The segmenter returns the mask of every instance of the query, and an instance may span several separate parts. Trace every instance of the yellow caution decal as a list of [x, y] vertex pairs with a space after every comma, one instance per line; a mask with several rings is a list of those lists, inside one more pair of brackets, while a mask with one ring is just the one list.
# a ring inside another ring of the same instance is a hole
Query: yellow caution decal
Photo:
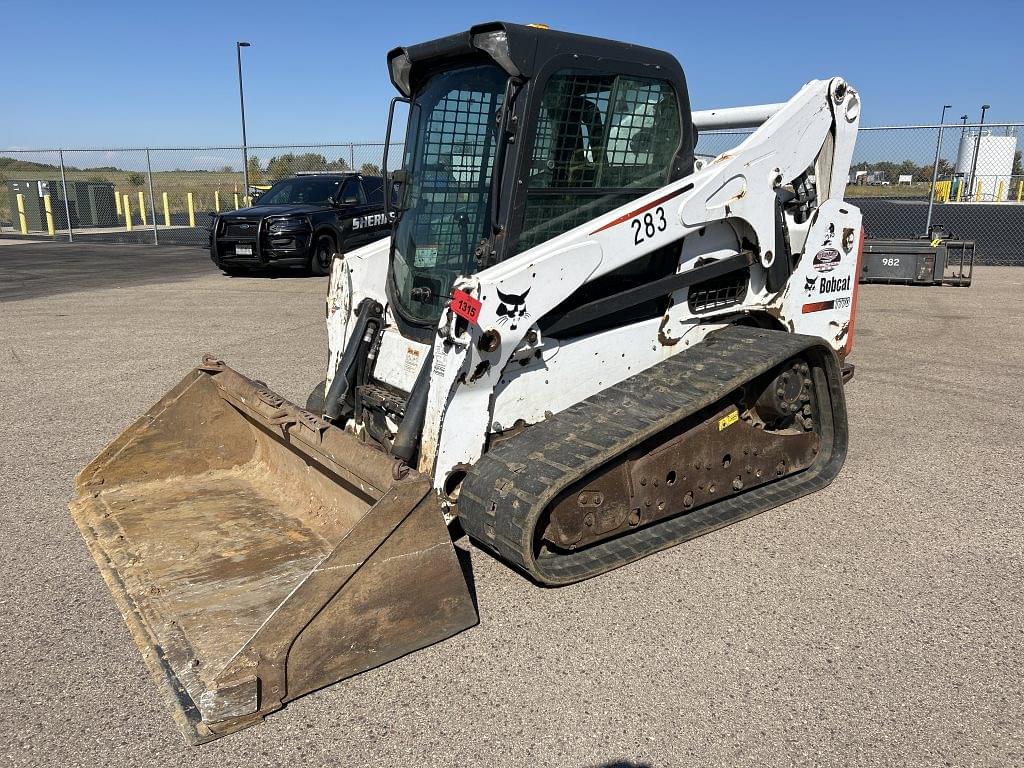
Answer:
[[942, 242], [942, 238], [936, 238], [931, 241], [931, 247], [936, 248], [940, 246]]
[[718, 420], [719, 431], [722, 431], [739, 420], [739, 415], [737, 410], [734, 410]]

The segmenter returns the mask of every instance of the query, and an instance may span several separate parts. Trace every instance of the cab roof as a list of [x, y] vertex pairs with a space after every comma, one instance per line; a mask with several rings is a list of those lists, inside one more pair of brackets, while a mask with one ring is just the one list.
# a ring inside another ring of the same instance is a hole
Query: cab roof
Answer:
[[[424, 79], [434, 72], [463, 62], [482, 61], [495, 61], [510, 74], [531, 78], [550, 60], [559, 56], [576, 54], [638, 64], [651, 69], [651, 76], [685, 82], [680, 64], [674, 56], [664, 51], [623, 42], [532, 26], [497, 21], [475, 25], [468, 30], [427, 42], [395, 48], [388, 55], [389, 68], [393, 85], [406, 96], [410, 96]], [[486, 47], [487, 33], [503, 33], [507, 41], [507, 58], [489, 53]], [[396, 60], [405, 57], [400, 66]]]

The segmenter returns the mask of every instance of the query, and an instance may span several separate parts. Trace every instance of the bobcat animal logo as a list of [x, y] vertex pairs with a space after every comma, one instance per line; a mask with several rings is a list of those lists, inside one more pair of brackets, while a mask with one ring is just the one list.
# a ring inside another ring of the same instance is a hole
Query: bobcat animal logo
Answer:
[[815, 277], [805, 278], [805, 284], [804, 288], [805, 292], [809, 293], [813, 292], [817, 280], [817, 276], [813, 276]]
[[823, 242], [823, 246], [831, 245], [833, 241], [835, 234], [835, 227], [834, 223], [830, 223], [825, 237]]
[[522, 319], [530, 317], [525, 304], [526, 298], [531, 289], [527, 290], [521, 294], [506, 294], [499, 290], [497, 292], [500, 303], [496, 311], [499, 318], [498, 322], [502, 324], [509, 323], [509, 329], [513, 331], [517, 330], [518, 324]]

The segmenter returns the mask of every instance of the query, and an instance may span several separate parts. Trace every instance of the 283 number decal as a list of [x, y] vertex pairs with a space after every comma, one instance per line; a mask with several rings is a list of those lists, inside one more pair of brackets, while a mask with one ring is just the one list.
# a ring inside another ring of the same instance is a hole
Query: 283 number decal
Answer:
[[651, 211], [630, 221], [634, 234], [634, 245], [638, 246], [655, 235], [658, 232], [664, 231], [667, 227], [667, 222], [663, 207], [658, 206], [652, 213]]

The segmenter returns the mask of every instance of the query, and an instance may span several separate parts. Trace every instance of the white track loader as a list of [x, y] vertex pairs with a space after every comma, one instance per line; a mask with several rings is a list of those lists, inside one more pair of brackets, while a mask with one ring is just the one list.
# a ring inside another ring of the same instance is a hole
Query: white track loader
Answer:
[[[844, 383], [849, 376], [862, 231], [860, 211], [842, 200], [860, 115], [858, 93], [840, 78], [811, 81], [786, 103], [691, 113], [683, 70], [671, 54], [632, 45], [514, 24], [494, 23], [388, 54], [396, 104], [407, 103], [403, 166], [388, 175], [392, 236], [334, 261], [327, 304], [330, 356], [325, 385], [301, 408], [210, 356], [80, 473], [72, 511], [153, 673], [162, 683], [185, 734], [196, 743], [248, 726], [298, 696], [436, 642], [477, 623], [477, 613], [453, 538], [462, 535], [540, 584], [559, 585], [586, 579], [825, 487], [839, 472], [848, 449]], [[751, 128], [734, 149], [703, 161], [694, 159], [697, 130]]]

